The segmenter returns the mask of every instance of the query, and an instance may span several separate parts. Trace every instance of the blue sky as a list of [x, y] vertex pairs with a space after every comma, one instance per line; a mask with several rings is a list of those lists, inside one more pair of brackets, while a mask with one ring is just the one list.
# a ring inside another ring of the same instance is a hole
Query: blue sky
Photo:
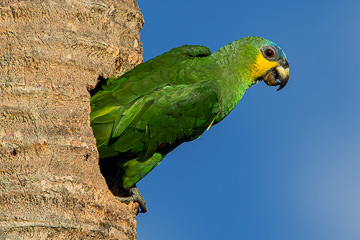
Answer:
[[359, 77], [360, 59], [360, 1], [354, 1], [243, 1], [236, 0], [210, 1], [138, 0], [145, 20], [142, 36], [145, 61], [176, 47], [186, 44], [196, 44], [208, 46], [213, 52], [239, 38], [252, 35], [261, 36], [277, 43], [287, 53], [291, 76], [288, 84], [281, 92], [275, 92], [276, 88], [270, 88], [262, 82], [250, 88], [237, 106], [225, 120], [213, 127], [198, 139], [180, 146], [167, 156], [162, 163], [137, 185], [147, 201], [150, 212], [138, 215], [138, 240], [151, 240], [216, 239], [277, 240], [360, 239], [360, 81]]

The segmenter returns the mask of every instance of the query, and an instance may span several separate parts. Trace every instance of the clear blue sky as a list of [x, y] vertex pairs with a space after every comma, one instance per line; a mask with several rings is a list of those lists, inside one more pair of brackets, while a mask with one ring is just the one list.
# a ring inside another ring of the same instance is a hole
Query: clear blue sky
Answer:
[[224, 121], [213, 127], [198, 139], [180, 146], [167, 156], [162, 163], [137, 185], [147, 201], [150, 212], [138, 215], [138, 240], [207, 240], [230, 239], [259, 240], [356, 240], [360, 239], [360, 19], [360, 1], [287, 1], [245, 1], [233, 0], [213, 1], [175, 0], [161, 1], [138, 0], [145, 20], [142, 36], [145, 61], [176, 47], [186, 44], [206, 45], [213, 51], [239, 38], [254, 35], [264, 37], [275, 42], [286, 52], [290, 65], [290, 79], [288, 84], [281, 92], [275, 92], [276, 88], [270, 88], [262, 82], [250, 88], [235, 109]]

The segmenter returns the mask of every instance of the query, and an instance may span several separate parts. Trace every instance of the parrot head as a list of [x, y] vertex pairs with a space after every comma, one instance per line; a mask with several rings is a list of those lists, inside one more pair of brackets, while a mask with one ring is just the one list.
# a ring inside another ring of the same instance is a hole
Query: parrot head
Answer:
[[289, 79], [289, 65], [285, 53], [281, 49], [281, 48], [274, 43], [268, 40], [258, 37], [249, 37], [244, 39], [245, 41], [249, 41], [249, 45], [252, 46], [252, 51], [254, 58], [254, 62], [250, 65], [251, 78], [256, 82], [262, 80], [269, 86], [279, 86], [278, 91], [285, 87]]

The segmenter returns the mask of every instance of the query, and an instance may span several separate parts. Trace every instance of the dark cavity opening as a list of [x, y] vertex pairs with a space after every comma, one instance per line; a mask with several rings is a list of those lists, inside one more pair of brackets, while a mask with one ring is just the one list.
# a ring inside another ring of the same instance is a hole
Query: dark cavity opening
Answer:
[[107, 78], [102, 77], [104, 76], [99, 75], [97, 83], [95, 87], [89, 86], [87, 88], [88, 92], [89, 92], [91, 97], [97, 93], [98, 91], [102, 90], [103, 85], [105, 85], [107, 81]]

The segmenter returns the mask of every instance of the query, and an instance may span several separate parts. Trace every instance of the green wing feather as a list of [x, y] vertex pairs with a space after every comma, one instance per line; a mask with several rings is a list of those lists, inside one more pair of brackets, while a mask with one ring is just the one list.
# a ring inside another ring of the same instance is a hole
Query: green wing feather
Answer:
[[92, 111], [91, 116], [91, 124], [97, 142], [100, 158], [119, 157], [119, 164], [125, 171], [123, 178], [123, 187], [129, 188], [142, 178], [158, 164], [167, 153], [183, 142], [197, 138], [204, 132], [214, 119], [215, 115], [213, 110], [217, 100], [217, 92], [213, 85], [204, 80], [193, 78], [188, 78], [177, 69], [184, 69], [193, 64], [192, 60], [212, 55], [208, 47], [196, 46], [184, 46], [172, 50], [139, 66], [117, 79], [110, 79], [100, 92], [94, 95], [91, 100]]

